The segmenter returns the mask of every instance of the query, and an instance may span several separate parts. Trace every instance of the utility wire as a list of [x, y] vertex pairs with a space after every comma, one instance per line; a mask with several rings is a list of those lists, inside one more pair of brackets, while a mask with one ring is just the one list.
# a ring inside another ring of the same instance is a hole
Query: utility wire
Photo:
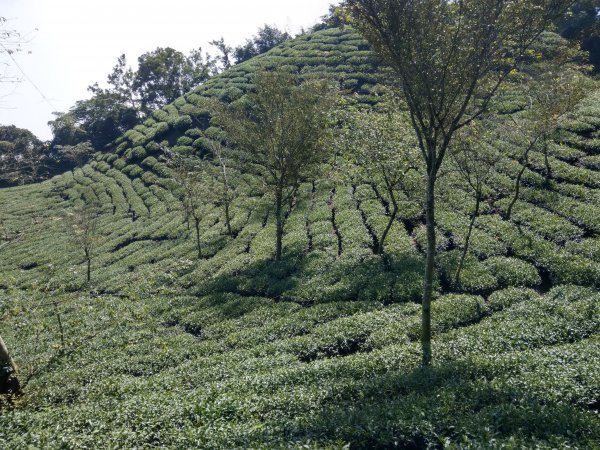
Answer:
[[52, 103], [44, 94], [41, 90], [25, 72], [21, 67], [17, 61], [12, 54], [12, 53], [4, 44], [0, 42], [0, 47], [4, 50], [24, 77], [35, 89], [41, 96], [46, 103], [55, 111], [58, 109]]

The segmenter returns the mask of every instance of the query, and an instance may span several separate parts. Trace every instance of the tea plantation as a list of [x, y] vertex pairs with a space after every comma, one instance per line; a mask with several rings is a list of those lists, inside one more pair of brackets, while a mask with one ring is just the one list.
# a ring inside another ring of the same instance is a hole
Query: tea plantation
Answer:
[[[439, 256], [433, 312], [434, 367], [422, 370], [419, 340], [420, 304], [424, 263], [424, 220], [419, 196], [401, 194], [399, 215], [386, 240], [384, 256], [375, 252], [390, 215], [390, 201], [381, 185], [341, 173], [333, 159], [323, 164], [320, 178], [302, 183], [286, 217], [282, 262], [273, 263], [275, 226], [269, 198], [237, 172], [231, 215], [232, 236], [227, 234], [221, 207], [215, 206], [201, 221], [202, 258], [198, 258], [193, 234], [183, 220], [179, 188], [165, 157], [165, 150], [184, 155], [206, 155], [210, 140], [221, 131], [211, 121], [211, 100], [237, 101], [252, 87], [252, 73], [260, 67], [289, 67], [307, 78], [333, 79], [355, 108], [375, 106], [383, 99], [385, 69], [350, 26], [302, 36], [224, 72], [161, 110], [116, 141], [113, 152], [98, 153], [88, 165], [39, 184], [0, 190], [0, 332], [19, 366], [25, 394], [13, 404], [0, 405], [0, 448], [546, 448], [600, 448], [600, 91], [592, 91], [561, 123], [548, 152], [553, 176], [547, 180], [544, 154], [533, 150], [523, 174], [521, 193], [509, 220], [504, 219], [521, 165], [519, 142], [499, 138], [493, 145], [500, 158], [491, 176], [459, 283], [453, 279], [475, 200], [458, 173], [449, 169], [441, 183], [437, 220]], [[83, 253], [71, 243], [63, 215], [75, 206], [92, 201], [102, 205], [91, 283], [86, 283]], [[516, 114], [526, 106], [523, 98], [506, 96]]]

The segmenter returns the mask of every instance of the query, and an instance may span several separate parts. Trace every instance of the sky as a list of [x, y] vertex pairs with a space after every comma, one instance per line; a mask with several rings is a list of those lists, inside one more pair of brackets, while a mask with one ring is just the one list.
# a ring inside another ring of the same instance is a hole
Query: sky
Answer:
[[0, 52], [0, 63], [9, 63], [9, 74], [21, 77], [21, 82], [12, 84], [0, 83], [0, 124], [27, 128], [44, 141], [52, 137], [47, 122], [53, 118], [52, 111], [67, 111], [76, 101], [90, 97], [87, 87], [95, 82], [105, 87], [107, 77], [121, 54], [125, 53], [130, 64], [134, 65], [139, 56], [158, 47], [171, 47], [186, 54], [192, 49], [202, 47], [203, 51], [217, 52], [208, 42], [224, 36], [226, 43], [233, 46], [241, 44], [265, 24], [274, 25], [293, 34], [316, 23], [335, 0], [64, 0], [0, 0], [0, 16], [8, 19], [3, 28], [20, 31], [24, 42], [24, 51], [13, 54], [16, 64]]

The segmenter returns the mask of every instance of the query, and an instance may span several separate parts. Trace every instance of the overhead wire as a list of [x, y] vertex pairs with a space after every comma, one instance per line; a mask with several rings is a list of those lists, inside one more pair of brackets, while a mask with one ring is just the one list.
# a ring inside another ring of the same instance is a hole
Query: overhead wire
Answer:
[[12, 53], [4, 44], [0, 42], [0, 48], [3, 49], [23, 76], [34, 88], [40, 95], [44, 101], [56, 111], [57, 109], [55, 106], [41, 90], [29, 76], [25, 72], [14, 57]]

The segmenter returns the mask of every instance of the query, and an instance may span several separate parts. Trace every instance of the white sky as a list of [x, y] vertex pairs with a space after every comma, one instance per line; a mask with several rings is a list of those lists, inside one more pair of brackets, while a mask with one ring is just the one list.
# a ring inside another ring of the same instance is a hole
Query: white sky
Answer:
[[[45, 96], [47, 100], [25, 79], [16, 86], [0, 85], [0, 124], [16, 126], [29, 129], [42, 140], [52, 137], [47, 122], [53, 118], [52, 111], [66, 111], [78, 100], [88, 98], [87, 86], [97, 81], [103, 86], [119, 55], [125, 53], [130, 64], [135, 63], [140, 55], [159, 47], [172, 47], [187, 54], [191, 49], [201, 47], [203, 51], [216, 52], [207, 42], [222, 36], [229, 45], [238, 45], [256, 33], [257, 29], [266, 23], [294, 33], [317, 22], [335, 0], [83, 0], [0, 0], [0, 16], [9, 19], [6, 28], [18, 30], [30, 40], [26, 47], [32, 54], [24, 52], [13, 55], [25, 73]], [[0, 55], [0, 60], [6, 60], [6, 55]], [[15, 75], [19, 73], [13, 66], [12, 71]]]

